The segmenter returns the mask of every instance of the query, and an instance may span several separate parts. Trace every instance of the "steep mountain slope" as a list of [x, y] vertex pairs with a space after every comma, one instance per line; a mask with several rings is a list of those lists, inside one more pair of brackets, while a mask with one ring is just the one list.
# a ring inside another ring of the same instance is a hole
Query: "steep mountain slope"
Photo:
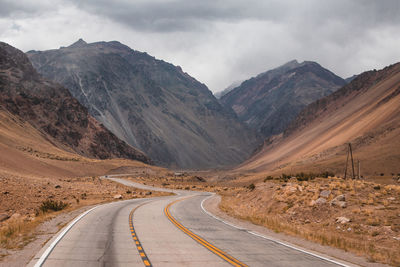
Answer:
[[238, 87], [221, 97], [220, 101], [224, 106], [232, 108], [237, 114], [239, 119], [258, 131], [265, 137], [281, 133], [303, 108], [314, 101], [330, 94], [345, 84], [345, 81], [331, 72], [323, 68], [318, 63], [306, 61], [300, 64], [296, 60], [288, 62], [284, 65], [261, 74], [244, 82]]
[[41, 132], [46, 139], [64, 150], [73, 151], [85, 156], [104, 159], [105, 158], [111, 158], [120, 157], [139, 160], [145, 162], [149, 162], [149, 159], [144, 154], [128, 145], [119, 139], [101, 125], [92, 117], [88, 113], [87, 109], [80, 104], [77, 100], [72, 97], [68, 90], [55, 83], [45, 80], [36, 72], [26, 55], [22, 52], [5, 43], [0, 42], [0, 101], [1, 109], [19, 117], [28, 122]]
[[232, 112], [222, 107], [205, 85], [200, 83], [177, 67], [143, 53], [134, 50], [116, 41], [87, 44], [82, 39], [70, 46], [43, 52], [31, 51], [27, 53], [36, 69], [45, 76], [66, 86], [79, 101], [88, 108], [90, 113], [120, 138], [148, 154], [155, 162], [172, 167], [191, 168], [201, 168], [237, 164], [248, 157], [256, 145], [255, 136], [239, 122]]
[[382, 173], [387, 176], [400, 173], [400, 62], [379, 71], [370, 71], [359, 75], [349, 84], [334, 93], [311, 104], [301, 112], [296, 119], [280, 137], [268, 140], [260, 152], [240, 167], [241, 170], [276, 171], [293, 171], [298, 169], [322, 171], [330, 169], [342, 176], [344, 167], [348, 141], [352, 143], [355, 158], [361, 162], [362, 174], [370, 177], [377, 176]]

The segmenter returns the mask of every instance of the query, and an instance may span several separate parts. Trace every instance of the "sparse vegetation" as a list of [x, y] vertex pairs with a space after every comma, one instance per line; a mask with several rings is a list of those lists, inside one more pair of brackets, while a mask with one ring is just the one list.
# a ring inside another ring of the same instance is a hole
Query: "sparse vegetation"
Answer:
[[46, 200], [47, 201], [43, 201], [39, 208], [40, 211], [44, 213], [48, 212], [49, 211], [59, 211], [65, 209], [69, 204], [62, 201]]
[[264, 180], [264, 182], [271, 180], [272, 180], [275, 178], [271, 176], [267, 176]]
[[247, 188], [251, 191], [253, 191], [255, 188], [255, 186], [253, 182], [252, 184], [250, 184]]
[[[241, 189], [231, 192], [223, 192], [220, 208], [224, 211], [233, 216], [250, 221], [256, 224], [263, 225], [276, 232], [282, 232], [307, 239], [321, 244], [335, 247], [361, 255], [365, 256], [371, 261], [386, 263], [399, 266], [400, 262], [400, 255], [396, 252], [400, 250], [400, 243], [397, 239], [400, 231], [400, 218], [398, 212], [400, 205], [399, 197], [400, 191], [400, 186], [394, 185], [380, 185], [369, 182], [357, 180], [345, 180], [338, 178], [317, 178], [313, 174], [300, 174], [294, 175], [283, 174], [280, 178], [268, 179], [250, 191]], [[337, 223], [336, 218], [343, 216], [350, 220]], [[333, 173], [326, 172], [325, 177], [332, 177]], [[336, 204], [332, 205], [332, 201], [337, 198]], [[346, 202], [342, 207], [337, 204]], [[325, 200], [317, 202], [321, 197]]]

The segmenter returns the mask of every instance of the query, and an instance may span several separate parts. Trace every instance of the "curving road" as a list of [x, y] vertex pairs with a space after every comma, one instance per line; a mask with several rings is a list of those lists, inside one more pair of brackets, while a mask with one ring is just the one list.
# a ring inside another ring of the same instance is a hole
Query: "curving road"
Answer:
[[[98, 206], [79, 219], [63, 236], [56, 236], [38, 253], [28, 266], [71, 266], [75, 267], [84, 266], [230, 266], [352, 266], [316, 256], [306, 252], [294, 249], [251, 233], [243, 229], [233, 227], [211, 216], [202, 209], [202, 201], [209, 197], [211, 193], [178, 190], [158, 189], [178, 194], [174, 196], [146, 199], [138, 199], [122, 201]], [[154, 190], [155, 188], [114, 177], [107, 178], [134, 187]]]

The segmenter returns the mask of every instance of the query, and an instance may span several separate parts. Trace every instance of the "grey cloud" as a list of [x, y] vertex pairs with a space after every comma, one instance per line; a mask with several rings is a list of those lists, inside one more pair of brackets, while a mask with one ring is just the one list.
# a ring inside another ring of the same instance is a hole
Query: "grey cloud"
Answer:
[[179, 0], [167, 1], [129, 1], [117, 0], [112, 2], [104, 0], [90, 0], [86, 1], [76, 1], [75, 4], [89, 12], [110, 18], [139, 31], [164, 32], [197, 30], [209, 27], [211, 23], [220, 21], [233, 22], [239, 22], [245, 20], [252, 20], [273, 21], [277, 23], [292, 23], [304, 27], [310, 26], [315, 27], [322, 26], [333, 21], [349, 24], [357, 29], [371, 25], [376, 25], [390, 23], [399, 23], [400, 19], [398, 15], [400, 1], [394, 0], [381, 1], [367, 0], [360, 0], [350, 1], [346, 0], [328, 1], [313, 0], [303, 1], [280, 1], [276, 0], [264, 1], [253, 0], [241, 1], [208, 0], [198, 1]]
[[385, 66], [400, 60], [400, 37], [397, 32], [400, 27], [400, 0], [377, 0], [242, 0], [205, 0], [201, 1], [181, 0], [6, 0], [0, 0], [0, 38], [25, 50], [54, 48], [67, 45], [82, 37], [88, 42], [118, 40], [137, 50], [145, 51], [156, 57], [182, 66], [184, 70], [206, 84], [214, 91], [221, 90], [235, 80], [244, 79], [282, 64], [292, 59], [317, 61], [325, 67], [344, 77], [366, 70]]
[[269, 1], [269, 5], [259, 3], [263, 1], [252, 0], [244, 2], [214, 0], [194, 1], [177, 0], [173, 1], [158, 1], [154, 2], [146, 1], [134, 1], [130, 2], [122, 1], [114, 1], [111, 9], [109, 1], [102, 0], [100, 1], [90, 0], [88, 1], [77, 1], [76, 4], [79, 8], [82, 8], [89, 12], [107, 17], [111, 19], [125, 24], [139, 31], [153, 31], [158, 32], [183, 31], [207, 29], [212, 22], [221, 21], [234, 22], [246, 19], [278, 19], [280, 6], [276, 4], [280, 1]]
[[0, 0], [0, 18], [7, 18], [11, 17], [15, 18], [22, 17], [30, 17], [38, 15], [49, 11], [55, 9], [57, 5], [56, 6], [57, 1], [37, 0], [38, 1], [14, 0]]

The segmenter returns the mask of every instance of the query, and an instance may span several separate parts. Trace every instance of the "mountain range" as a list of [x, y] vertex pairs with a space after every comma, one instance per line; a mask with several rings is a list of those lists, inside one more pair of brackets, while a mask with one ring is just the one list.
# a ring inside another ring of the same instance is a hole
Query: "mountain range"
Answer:
[[157, 164], [165, 166], [183, 168], [203, 168], [218, 167], [237, 164], [249, 157], [258, 143], [256, 135], [245, 125], [239, 121], [231, 109], [224, 108], [212, 94], [205, 85], [199, 82], [186, 73], [179, 67], [155, 58], [145, 53], [136, 51], [116, 41], [108, 42], [87, 43], [81, 39], [68, 47], [46, 51], [29, 51], [27, 54], [37, 71], [47, 78], [55, 81], [66, 87], [79, 102], [88, 108], [90, 114], [121, 139], [144, 152]]
[[266, 138], [270, 136], [278, 134], [285, 130], [286, 128], [302, 109], [312, 102], [330, 94], [346, 84], [344, 80], [315, 62], [307, 61], [300, 63], [294, 60], [279, 67], [260, 74], [250, 79], [245, 81], [239, 86], [228, 92], [220, 98], [220, 102], [227, 108], [231, 108], [237, 114], [238, 118]]

